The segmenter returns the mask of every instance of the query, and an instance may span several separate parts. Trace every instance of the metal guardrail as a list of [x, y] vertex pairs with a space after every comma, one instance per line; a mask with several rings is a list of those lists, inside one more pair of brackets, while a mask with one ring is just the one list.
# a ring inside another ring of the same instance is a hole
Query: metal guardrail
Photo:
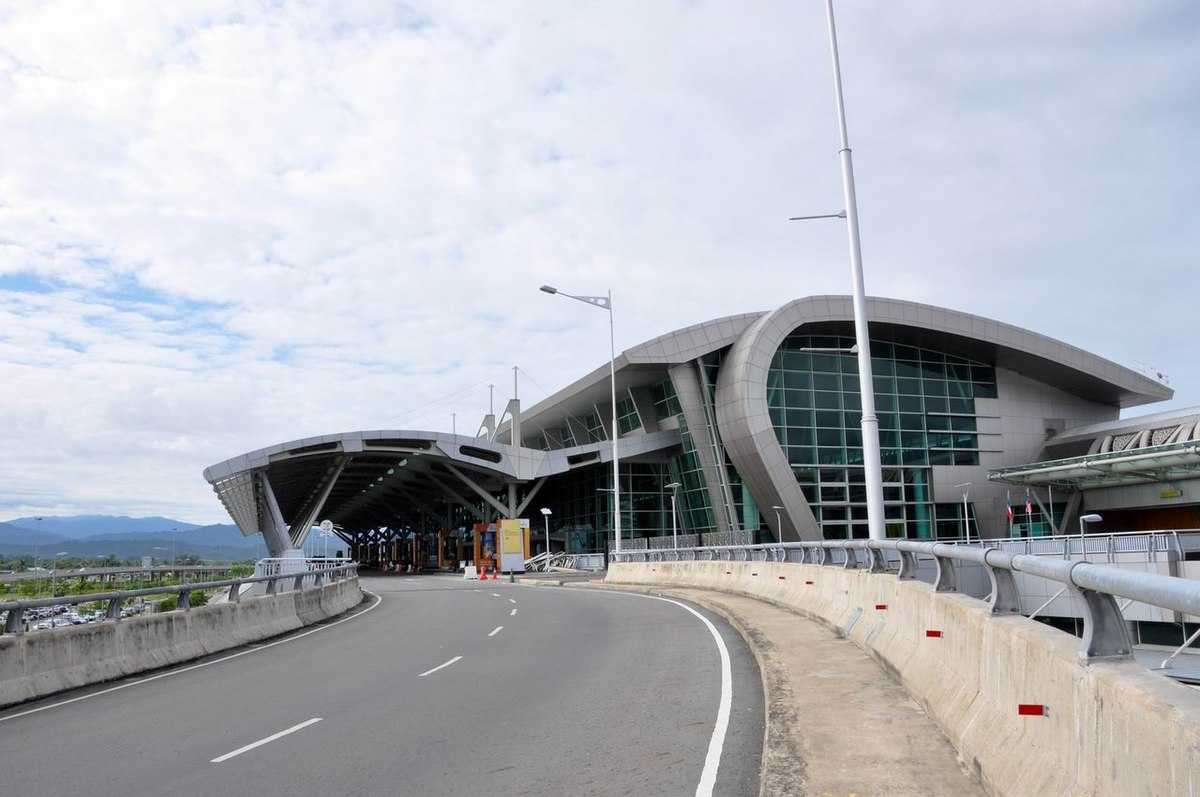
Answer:
[[[1178, 561], [1184, 558], [1185, 547], [1182, 540], [1187, 539], [1189, 543], [1188, 549], [1200, 549], [1200, 536], [1193, 530], [1163, 530], [1141, 532], [1090, 533], [1083, 537], [1078, 534], [1071, 534], [1037, 537], [1014, 537], [1010, 538], [974, 540], [967, 542], [956, 540], [945, 540], [946, 544], [981, 545], [986, 548], [995, 548], [1011, 553], [1022, 553], [1032, 555], [1058, 555], [1065, 559], [1075, 555], [1085, 556], [1096, 555], [1105, 557], [1109, 562], [1114, 562], [1117, 554], [1145, 553], [1148, 561], [1158, 561], [1159, 553]], [[1198, 545], [1190, 545], [1194, 540]]]
[[1080, 656], [1085, 663], [1096, 659], [1131, 658], [1133, 646], [1117, 597], [1189, 615], [1200, 615], [1200, 582], [1171, 576], [1126, 570], [1106, 565], [1009, 552], [975, 545], [893, 540], [837, 540], [741, 546], [721, 546], [623, 552], [612, 559], [623, 562], [728, 560], [791, 562], [866, 569], [874, 573], [893, 573], [892, 562], [898, 564], [894, 572], [900, 580], [916, 580], [919, 556], [932, 557], [937, 569], [933, 589], [938, 592], [959, 592], [957, 566], [960, 562], [982, 566], [990, 581], [991, 592], [986, 601], [992, 615], [1021, 614], [1020, 599], [1014, 573], [1025, 573], [1062, 584], [1082, 601], [1084, 626]]
[[255, 576], [293, 575], [298, 572], [297, 567], [302, 564], [307, 572], [329, 571], [354, 562], [354, 560], [347, 558], [318, 558], [304, 559], [297, 558], [265, 558], [258, 560], [255, 566]]
[[108, 602], [104, 620], [115, 621], [121, 620], [121, 607], [126, 600], [152, 595], [173, 594], [177, 596], [177, 609], [185, 611], [190, 610], [190, 596], [193, 591], [229, 588], [228, 598], [230, 602], [240, 601], [242, 585], [266, 582], [268, 594], [277, 594], [279, 581], [292, 579], [292, 590], [303, 589], [305, 579], [312, 579], [312, 586], [320, 586], [325, 581], [337, 581], [357, 576], [357, 562], [328, 569], [307, 570], [296, 573], [285, 573], [206, 582], [196, 582], [128, 590], [0, 602], [0, 612], [8, 612], [2, 633], [16, 635], [24, 633], [23, 617], [27, 610], [47, 607], [68, 606], [97, 602]]

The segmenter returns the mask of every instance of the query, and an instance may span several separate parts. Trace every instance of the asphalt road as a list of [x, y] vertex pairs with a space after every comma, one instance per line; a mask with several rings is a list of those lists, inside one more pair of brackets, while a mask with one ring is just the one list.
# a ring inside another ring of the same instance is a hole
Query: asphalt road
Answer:
[[385, 795], [693, 795], [707, 766], [715, 772], [713, 795], [757, 795], [763, 724], [762, 686], [753, 657], [739, 636], [715, 616], [706, 615], [728, 649], [731, 697], [723, 746], [713, 751], [722, 695], [721, 651], [707, 624], [680, 605], [642, 596], [579, 588], [545, 588], [427, 576], [362, 579], [364, 588], [375, 594], [352, 616], [278, 643], [228, 652], [148, 681], [142, 677], [74, 692], [0, 712], [1, 793], [20, 795], [272, 795], [322, 794]]

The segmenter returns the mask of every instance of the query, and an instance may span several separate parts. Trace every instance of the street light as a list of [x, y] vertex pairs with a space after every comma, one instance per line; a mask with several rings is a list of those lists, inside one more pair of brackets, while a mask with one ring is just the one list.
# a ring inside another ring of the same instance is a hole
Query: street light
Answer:
[[839, 56], [832, 0], [826, 0], [827, 18], [840, 142], [839, 155], [842, 173], [844, 208], [836, 213], [811, 216], [791, 217], [795, 220], [837, 218], [846, 220], [850, 258], [854, 319], [861, 400], [861, 421], [869, 532], [870, 539], [885, 538], [880, 444], [878, 419], [875, 412], [870, 344], [862, 263], [858, 213], [851, 152], [848, 136]]
[[682, 484], [678, 482], [673, 482], [666, 485], [666, 487], [671, 489], [671, 505], [672, 525], [673, 545], [676, 550], [678, 549], [677, 530], [677, 513], [676, 504], [677, 490]]
[[969, 543], [970, 539], [969, 514], [968, 507], [968, 497], [969, 489], [972, 485], [971, 481], [966, 483], [956, 484], [955, 488], [963, 488], [962, 496], [963, 504], [963, 520], [965, 541]]
[[552, 513], [551, 509], [545, 507], [541, 507], [540, 511], [544, 518], [545, 526], [545, 538], [546, 560], [546, 571], [549, 572], [550, 562], [550, 547], [549, 524], [549, 520]]
[[1081, 549], [1081, 557], [1086, 559], [1086, 546], [1085, 541], [1086, 525], [1101, 522], [1104, 518], [1100, 515], [1095, 513], [1080, 516], [1079, 521]]
[[618, 555], [621, 551], [621, 515], [619, 481], [619, 468], [618, 439], [619, 435], [615, 387], [615, 341], [611, 290], [604, 296], [581, 296], [565, 293], [552, 286], [543, 285], [539, 288], [544, 293], [564, 296], [605, 310], [609, 313], [610, 329], [610, 369], [611, 431], [613, 478], [615, 551]]
[[779, 505], [771, 507], [775, 512], [777, 520], [777, 525], [776, 530], [779, 538], [779, 542], [782, 542], [782, 535], [781, 512], [785, 507]]

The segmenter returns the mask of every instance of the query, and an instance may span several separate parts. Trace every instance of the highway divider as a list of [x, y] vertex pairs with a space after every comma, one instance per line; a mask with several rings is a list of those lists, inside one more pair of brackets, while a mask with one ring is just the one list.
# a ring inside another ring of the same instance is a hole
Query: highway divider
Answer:
[[[337, 616], [358, 605], [364, 599], [353, 566], [329, 574], [242, 579], [244, 583], [266, 582], [267, 594], [252, 596], [240, 593], [241, 585], [230, 582], [232, 599], [199, 607], [126, 618], [112, 615], [106, 621], [57, 629], [0, 635], [0, 708], [71, 689], [161, 668], [279, 635]], [[275, 584], [294, 582], [300, 588], [280, 592]], [[175, 591], [204, 587], [199, 584], [171, 588]], [[306, 578], [317, 582], [311, 586], [301, 585]], [[94, 600], [96, 596], [83, 596], [83, 600]]]
[[[943, 729], [965, 764], [996, 795], [1194, 795], [1200, 771], [1200, 692], [1153, 673], [1129, 658], [1081, 658], [1077, 638], [1016, 614], [996, 615], [988, 603], [957, 592], [938, 592], [929, 584], [881, 572], [788, 562], [708, 560], [611, 563], [607, 583], [705, 588], [755, 597], [787, 608], [830, 627], [868, 652], [918, 700]], [[870, 763], [870, 750], [863, 750], [864, 766]]]

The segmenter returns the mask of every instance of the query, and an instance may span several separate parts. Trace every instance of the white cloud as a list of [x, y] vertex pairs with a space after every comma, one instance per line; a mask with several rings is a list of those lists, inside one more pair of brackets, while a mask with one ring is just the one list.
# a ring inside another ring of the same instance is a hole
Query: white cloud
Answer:
[[[707, 317], [777, 305], [783, 297], [846, 290], [845, 232], [837, 224], [788, 225], [787, 215], [836, 209], [840, 201], [824, 22], [819, 3], [535, 4], [428, 3], [89, 3], [19, 2], [0, 13], [0, 284], [0, 373], [7, 455], [0, 467], [0, 511], [147, 511], [215, 521], [222, 513], [199, 474], [204, 465], [261, 445], [328, 430], [395, 426], [472, 427], [486, 403], [486, 382], [507, 387], [513, 361], [551, 390], [605, 359], [604, 319], [535, 293], [543, 281], [591, 292], [614, 286], [623, 346]], [[1198, 237], [1188, 220], [1200, 186], [1193, 163], [1199, 20], [1189, 4], [1066, 3], [946, 4], [841, 2], [838, 6], [870, 292], [942, 303], [1031, 327], [1126, 362], [1147, 360], [1172, 373], [1184, 401], [1200, 395], [1189, 339]]]

